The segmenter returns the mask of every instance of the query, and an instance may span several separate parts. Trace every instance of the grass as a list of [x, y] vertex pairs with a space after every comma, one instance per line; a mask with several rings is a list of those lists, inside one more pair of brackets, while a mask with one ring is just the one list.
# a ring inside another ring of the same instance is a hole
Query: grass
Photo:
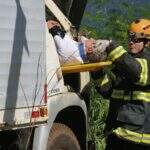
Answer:
[[105, 146], [105, 137], [103, 133], [103, 132], [105, 125], [105, 121], [107, 114], [108, 105], [108, 101], [102, 98], [100, 94], [98, 94], [94, 88], [94, 86], [92, 86], [91, 92], [91, 96], [90, 100], [91, 102], [90, 106], [89, 119], [89, 127], [88, 136], [89, 140], [95, 141], [96, 146], [96, 150], [104, 150]]

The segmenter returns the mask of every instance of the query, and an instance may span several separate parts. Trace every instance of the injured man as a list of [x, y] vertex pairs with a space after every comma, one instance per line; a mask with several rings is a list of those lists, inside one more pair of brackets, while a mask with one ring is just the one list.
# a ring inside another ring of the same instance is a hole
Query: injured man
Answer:
[[60, 63], [63, 65], [72, 65], [85, 63], [90, 62], [98, 62], [103, 61], [106, 59], [107, 55], [105, 51], [108, 46], [110, 45], [111, 41], [109, 40], [100, 40], [88, 39], [82, 36], [79, 39], [81, 40], [76, 41], [66, 34], [65, 33], [58, 22], [53, 20], [49, 20], [48, 22], [47, 20], [47, 24], [49, 31], [52, 35], [56, 44], [57, 52], [59, 55]]

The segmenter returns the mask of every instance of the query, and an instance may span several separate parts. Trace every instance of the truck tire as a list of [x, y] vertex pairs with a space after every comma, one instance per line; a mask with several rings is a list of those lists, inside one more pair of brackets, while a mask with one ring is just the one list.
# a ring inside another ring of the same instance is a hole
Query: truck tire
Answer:
[[58, 123], [54, 123], [50, 132], [48, 141], [47, 146], [47, 150], [81, 150], [79, 143], [76, 137], [70, 128], [63, 124]]

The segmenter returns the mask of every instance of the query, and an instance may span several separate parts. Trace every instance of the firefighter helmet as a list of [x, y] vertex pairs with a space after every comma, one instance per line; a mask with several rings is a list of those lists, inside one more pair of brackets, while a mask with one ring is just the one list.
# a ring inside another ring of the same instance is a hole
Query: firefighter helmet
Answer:
[[150, 20], [148, 19], [139, 19], [131, 23], [131, 24], [129, 28], [129, 33], [131, 36], [135, 36], [135, 38], [141, 38], [150, 39]]

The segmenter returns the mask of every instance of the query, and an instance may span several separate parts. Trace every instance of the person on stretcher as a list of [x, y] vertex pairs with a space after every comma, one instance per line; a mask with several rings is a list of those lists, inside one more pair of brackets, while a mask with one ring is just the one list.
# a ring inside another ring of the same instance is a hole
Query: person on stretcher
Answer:
[[53, 20], [49, 20], [48, 22], [47, 20], [47, 24], [49, 31], [52, 35], [56, 45], [58, 55], [59, 53], [60, 62], [63, 66], [65, 64], [70, 65], [81, 64], [87, 62], [98, 62], [102, 61], [106, 59], [106, 55], [105, 51], [106, 47], [110, 44], [111, 41], [107, 40], [100, 40], [88, 39], [82, 36], [81, 35], [80, 40], [76, 41], [66, 34], [65, 35], [65, 31], [63, 30], [58, 22]]

